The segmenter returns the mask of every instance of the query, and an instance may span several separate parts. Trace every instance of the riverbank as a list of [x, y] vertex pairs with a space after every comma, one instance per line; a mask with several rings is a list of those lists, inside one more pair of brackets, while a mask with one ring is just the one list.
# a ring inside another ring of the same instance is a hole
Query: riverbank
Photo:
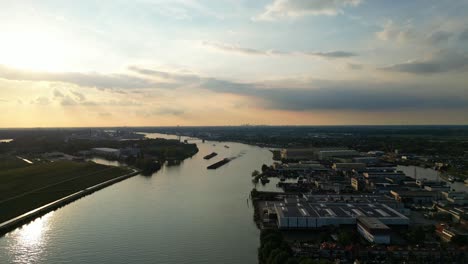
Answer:
[[52, 202], [7, 221], [0, 223], [0, 237], [13, 230], [37, 218], [66, 205], [92, 193], [109, 186], [139, 174], [141, 171], [134, 170], [133, 172], [110, 180], [100, 183], [77, 192]]
[[[252, 221], [253, 209], [251, 203], [246, 201], [253, 186], [250, 175], [253, 170], [260, 170], [260, 164], [273, 164], [271, 151], [259, 147], [227, 142], [220, 144], [198, 140], [188, 140], [197, 142], [199, 152], [176, 166], [163, 165], [161, 169], [151, 177], [136, 176], [94, 193], [84, 199], [80, 199], [21, 227], [0, 238], [0, 259], [15, 263], [29, 262], [58, 264], [63, 262], [78, 263], [133, 263], [138, 255], [138, 263], [152, 263], [157, 262], [170, 264], [183, 263], [257, 263], [257, 249], [259, 245], [259, 231]], [[202, 158], [206, 155], [213, 152], [218, 153], [219, 157], [239, 157], [214, 171], [205, 168], [213, 162]], [[275, 184], [271, 183], [265, 186], [259, 185], [257, 190], [276, 190]], [[163, 137], [163, 135], [149, 135], [149, 137]], [[231, 148], [224, 148], [227, 143]]]
[[52, 162], [46, 161], [30, 164], [24, 163], [24, 166], [18, 166], [14, 163], [5, 163], [0, 172], [0, 213], [0, 222], [7, 221], [25, 213], [72, 194], [85, 189], [132, 172], [131, 168], [119, 167], [111, 167], [89, 162], [61, 161]]

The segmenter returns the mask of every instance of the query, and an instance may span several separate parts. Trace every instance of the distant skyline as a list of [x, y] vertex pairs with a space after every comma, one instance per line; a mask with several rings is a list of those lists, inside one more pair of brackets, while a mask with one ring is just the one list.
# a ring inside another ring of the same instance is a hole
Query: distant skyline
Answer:
[[438, 0], [391, 1], [379, 0], [218, 0], [122, 0], [104, 1], [18, 0], [0, 2], [0, 127], [154, 126], [241, 125], [377, 125], [468, 124], [468, 1]]

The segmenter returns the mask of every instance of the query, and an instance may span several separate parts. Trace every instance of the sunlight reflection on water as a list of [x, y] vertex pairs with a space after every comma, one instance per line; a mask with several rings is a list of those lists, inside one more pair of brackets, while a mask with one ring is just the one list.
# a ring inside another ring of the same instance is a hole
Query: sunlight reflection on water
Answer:
[[11, 258], [12, 263], [35, 263], [40, 262], [41, 255], [44, 253], [44, 245], [46, 242], [47, 237], [45, 234], [50, 228], [51, 223], [50, 220], [54, 212], [50, 212], [42, 217], [37, 219], [30, 223], [15, 231], [8, 235], [10, 238], [12, 243], [10, 247], [12, 252], [16, 252], [15, 253], [12, 260]]

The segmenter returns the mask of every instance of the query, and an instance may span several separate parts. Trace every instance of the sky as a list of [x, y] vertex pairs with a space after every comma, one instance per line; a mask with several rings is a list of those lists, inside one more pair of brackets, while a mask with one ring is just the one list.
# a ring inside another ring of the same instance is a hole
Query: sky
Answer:
[[468, 124], [468, 0], [219, 0], [115, 0], [109, 1], [73, 0], [0, 0], [0, 127], [146, 126], [259, 125], [365, 125]]

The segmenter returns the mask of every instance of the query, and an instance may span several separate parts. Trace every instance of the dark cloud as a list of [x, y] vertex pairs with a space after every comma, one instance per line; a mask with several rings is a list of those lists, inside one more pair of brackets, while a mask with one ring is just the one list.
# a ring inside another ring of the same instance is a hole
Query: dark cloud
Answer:
[[444, 31], [437, 31], [433, 33], [428, 37], [428, 39], [429, 41], [434, 44], [438, 44], [446, 42], [454, 35], [452, 32]]
[[107, 88], [111, 89], [116, 88], [146, 88], [157, 87], [158, 85], [150, 80], [133, 76], [122, 74], [112, 74], [108, 75], [96, 73], [86, 73], [68, 72], [58, 73], [46, 72], [28, 71], [16, 69], [0, 65], [0, 78], [11, 80], [30, 81], [39, 81], [62, 82], [75, 84], [80, 86], [102, 88]]
[[468, 41], [468, 28], [464, 30], [459, 36], [459, 40], [466, 41]]
[[[241, 95], [251, 97], [262, 102], [264, 107], [274, 109], [298, 111], [321, 110], [384, 111], [406, 109], [427, 109], [468, 108], [468, 100], [459, 97], [451, 96], [431, 96], [428, 90], [424, 91], [421, 87], [412, 87], [400, 85], [381, 83], [364, 83], [342, 82], [327, 81], [317, 83], [321, 88], [312, 88], [308, 89], [300, 88], [258, 88], [253, 84], [237, 83], [213, 79], [209, 79], [201, 86], [215, 92]], [[412, 93], [407, 91], [418, 91], [418, 93]]]
[[468, 57], [465, 55], [452, 52], [441, 52], [437, 54], [431, 59], [420, 61], [414, 61], [398, 64], [393, 65], [386, 67], [380, 68], [381, 70], [397, 72], [402, 72], [416, 74], [427, 74], [442, 73], [452, 71], [457, 71], [465, 69], [468, 65]]

